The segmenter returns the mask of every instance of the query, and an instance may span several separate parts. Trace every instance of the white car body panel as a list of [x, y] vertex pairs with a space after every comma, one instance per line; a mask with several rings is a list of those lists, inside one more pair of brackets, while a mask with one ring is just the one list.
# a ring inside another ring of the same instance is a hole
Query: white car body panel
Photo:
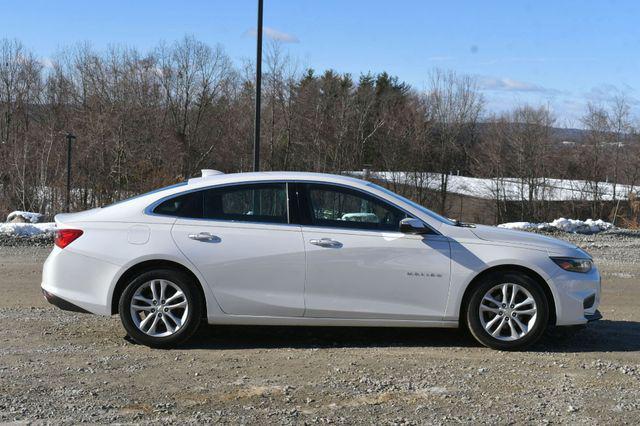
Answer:
[[[548, 256], [585, 257], [589, 255], [571, 244], [535, 234], [483, 226], [473, 228], [456, 226], [441, 221], [414, 205], [368, 185], [365, 181], [343, 176], [290, 172], [218, 175], [193, 179], [188, 183], [137, 197], [109, 207], [56, 216], [57, 227], [82, 229], [84, 234], [64, 249], [54, 248], [44, 266], [42, 289], [93, 314], [111, 315], [119, 279], [131, 268], [148, 261], [172, 262], [190, 271], [201, 285], [205, 299], [208, 322], [223, 324], [408, 326], [457, 327], [465, 291], [478, 275], [494, 267], [520, 267], [536, 273], [546, 284], [554, 302], [556, 324], [561, 325], [585, 324], [587, 315], [595, 313], [600, 299], [600, 276], [597, 267], [585, 274], [563, 271]], [[233, 184], [271, 181], [328, 183], [360, 190], [392, 204], [419, 219], [435, 231], [436, 235], [417, 235], [305, 226], [294, 224], [264, 224], [179, 218], [153, 214], [149, 209], [160, 201], [186, 191]], [[309, 241], [330, 237], [342, 244], [339, 248], [318, 247]], [[220, 239], [216, 242], [194, 241], [188, 235], [199, 232], [209, 232]], [[583, 299], [595, 294], [596, 302], [590, 309], [583, 309]]]
[[[298, 317], [304, 315], [305, 253], [300, 226], [271, 224], [231, 223], [179, 218], [173, 226], [172, 235], [179, 249], [191, 263], [195, 265], [215, 294], [221, 310], [226, 314], [268, 316], [291, 316]], [[203, 242], [190, 239], [188, 235], [201, 232], [208, 232], [218, 238], [211, 242]]]
[[[428, 236], [410, 235], [394, 232], [382, 232], [312, 227], [302, 227], [307, 250], [307, 281], [305, 289], [306, 317], [350, 318], [442, 320], [444, 314], [448, 295], [450, 272], [449, 241], [445, 237], [432, 235]], [[310, 244], [309, 240], [329, 238], [342, 244], [339, 248], [325, 248]]]

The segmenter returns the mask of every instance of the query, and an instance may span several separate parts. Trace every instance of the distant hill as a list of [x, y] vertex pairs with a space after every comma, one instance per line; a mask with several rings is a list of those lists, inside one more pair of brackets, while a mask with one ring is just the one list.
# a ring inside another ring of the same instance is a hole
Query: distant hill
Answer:
[[562, 141], [572, 141], [577, 142], [583, 139], [587, 131], [581, 129], [569, 128], [553, 128], [553, 135], [555, 139]]
[[[567, 128], [554, 127], [552, 130], [552, 136], [554, 140], [558, 142], [562, 141], [566, 141], [579, 142], [586, 136], [587, 131], [581, 129], [571, 128]], [[488, 127], [490, 123], [479, 123], [478, 125], [481, 130], [483, 130]]]

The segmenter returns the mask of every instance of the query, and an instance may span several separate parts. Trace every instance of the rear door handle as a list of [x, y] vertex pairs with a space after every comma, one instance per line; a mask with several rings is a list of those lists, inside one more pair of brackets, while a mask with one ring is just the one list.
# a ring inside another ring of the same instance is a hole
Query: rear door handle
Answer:
[[309, 240], [309, 243], [315, 245], [322, 247], [333, 248], [338, 248], [342, 247], [342, 243], [339, 242], [330, 238], [323, 238], [319, 239], [313, 239]]
[[199, 232], [201, 233], [193, 234], [189, 234], [188, 236], [189, 238], [197, 241], [206, 242], [220, 242], [221, 240], [219, 237], [208, 232]]

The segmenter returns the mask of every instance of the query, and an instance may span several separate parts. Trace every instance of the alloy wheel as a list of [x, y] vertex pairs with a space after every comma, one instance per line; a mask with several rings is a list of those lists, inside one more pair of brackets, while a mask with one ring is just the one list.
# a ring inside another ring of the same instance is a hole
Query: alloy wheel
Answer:
[[527, 289], [520, 285], [512, 283], [504, 283], [495, 286], [485, 293], [479, 307], [480, 322], [485, 331], [493, 338], [503, 341], [514, 341], [523, 338], [533, 329], [537, 320], [537, 305], [535, 299]]
[[162, 279], [155, 279], [143, 283], [135, 292], [130, 302], [130, 314], [136, 327], [145, 334], [154, 337], [166, 337], [175, 334], [183, 325], [188, 318], [189, 304], [185, 295], [178, 285], [168, 280]]

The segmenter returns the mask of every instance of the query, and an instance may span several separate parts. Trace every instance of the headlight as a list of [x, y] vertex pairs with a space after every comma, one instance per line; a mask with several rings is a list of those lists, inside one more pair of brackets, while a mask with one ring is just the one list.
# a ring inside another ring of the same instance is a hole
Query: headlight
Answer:
[[590, 259], [578, 258], [552, 257], [550, 258], [561, 268], [567, 271], [583, 273], [586, 273], [590, 271], [592, 267], [592, 262]]

